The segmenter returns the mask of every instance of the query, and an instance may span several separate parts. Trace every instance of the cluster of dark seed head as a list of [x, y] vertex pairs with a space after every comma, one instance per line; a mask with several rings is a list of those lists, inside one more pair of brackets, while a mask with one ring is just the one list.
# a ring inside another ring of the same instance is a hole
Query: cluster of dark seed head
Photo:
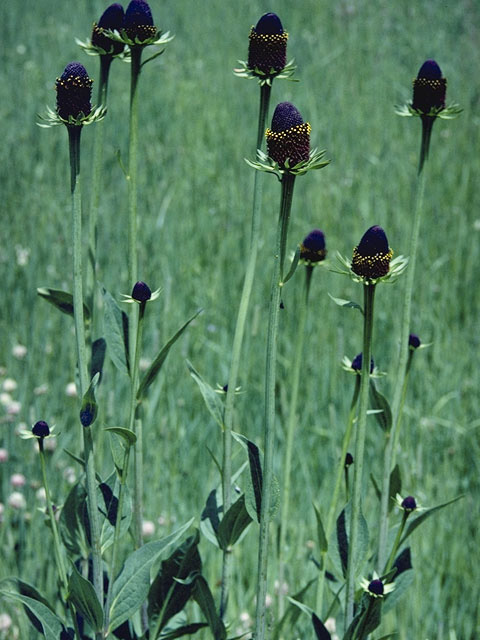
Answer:
[[123, 27], [125, 14], [122, 5], [115, 3], [108, 7], [102, 15], [98, 23], [94, 23], [91, 38], [92, 44], [103, 49], [108, 55], [117, 55], [123, 51], [124, 47], [123, 43], [114, 41], [105, 34], [105, 31], [120, 31]]
[[129, 39], [143, 42], [156, 36], [157, 32], [153, 19], [151, 10], [147, 2], [143, 0], [132, 0], [125, 11], [124, 28]]
[[324, 233], [318, 229], [314, 229], [304, 239], [300, 246], [300, 258], [309, 264], [314, 264], [324, 260], [327, 253]]
[[70, 116], [77, 118], [82, 114], [87, 117], [91, 111], [91, 102], [92, 80], [82, 64], [78, 62], [71, 62], [66, 67], [61, 77], [56, 79], [57, 103], [57, 112], [62, 119], [68, 120]]
[[385, 276], [389, 271], [390, 261], [394, 252], [389, 248], [387, 238], [383, 229], [378, 226], [372, 226], [364, 234], [358, 246], [354, 247], [352, 262], [352, 269], [354, 273], [367, 279], [376, 279]]
[[310, 149], [310, 137], [311, 127], [309, 123], [305, 123], [301, 115], [294, 105], [288, 102], [282, 102], [277, 105], [272, 119], [271, 128], [267, 129], [266, 134], [268, 155], [284, 169], [287, 159], [290, 168], [303, 161], [308, 160]]
[[428, 114], [432, 108], [440, 110], [445, 107], [446, 89], [447, 80], [442, 75], [441, 69], [435, 60], [426, 60], [421, 67], [416, 78], [413, 81], [413, 96], [412, 107], [424, 114]]
[[272, 71], [278, 74], [287, 64], [286, 53], [288, 34], [283, 29], [282, 23], [276, 14], [272, 13], [267, 13], [261, 17], [256, 26], [251, 28], [249, 36], [248, 67], [252, 70], [258, 69], [268, 76]]

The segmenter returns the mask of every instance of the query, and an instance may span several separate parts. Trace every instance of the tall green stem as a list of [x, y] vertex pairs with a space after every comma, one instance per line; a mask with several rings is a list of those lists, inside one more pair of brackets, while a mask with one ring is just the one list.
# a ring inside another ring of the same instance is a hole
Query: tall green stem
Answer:
[[280, 303], [286, 242], [295, 180], [295, 175], [284, 173], [282, 179], [282, 195], [277, 233], [273, 272], [270, 297], [270, 305], [267, 338], [265, 393], [265, 431], [262, 498], [261, 505], [258, 559], [257, 594], [255, 630], [255, 640], [264, 640], [266, 628], [266, 602], [268, 558], [268, 538], [271, 515], [273, 474], [273, 458], [275, 442], [275, 393], [278, 327]]
[[404, 383], [407, 372], [409, 348], [408, 343], [410, 329], [411, 309], [416, 261], [423, 204], [426, 178], [426, 164], [428, 159], [431, 135], [434, 118], [427, 116], [422, 116], [422, 134], [415, 193], [414, 216], [410, 247], [409, 265], [406, 274], [406, 280], [401, 331], [400, 351], [397, 369], [398, 375], [392, 405], [393, 426], [391, 432], [387, 436], [384, 452], [383, 473], [380, 511], [377, 568], [380, 572], [386, 561], [386, 549], [388, 533], [388, 515], [390, 474], [392, 469], [392, 462], [394, 455], [394, 447], [398, 440], [397, 434], [401, 418], [402, 396], [404, 389]]
[[360, 387], [358, 421], [356, 432], [354, 460], [354, 474], [352, 490], [352, 501], [350, 527], [349, 546], [347, 569], [346, 598], [345, 621], [345, 631], [353, 619], [354, 606], [356, 551], [361, 511], [364, 451], [369, 392], [369, 381], [373, 324], [375, 285], [371, 284], [364, 284], [364, 319], [361, 380]]
[[[231, 460], [233, 419], [234, 402], [239, 370], [245, 326], [255, 272], [258, 251], [259, 233], [259, 223], [263, 182], [260, 172], [255, 171], [254, 178], [253, 200], [251, 224], [250, 247], [243, 288], [238, 313], [232, 349], [232, 357], [228, 383], [224, 419], [223, 446], [223, 456], [222, 467], [223, 471], [222, 484], [224, 512], [225, 514], [231, 505], [231, 488], [232, 466]], [[270, 99], [271, 85], [262, 85], [260, 89], [260, 101], [256, 145], [256, 149], [261, 149]], [[228, 597], [228, 589], [230, 562], [230, 553], [228, 549], [223, 553], [222, 581], [220, 607], [220, 615], [223, 619], [226, 612]]]
[[[97, 265], [96, 251], [97, 249], [97, 230], [98, 214], [102, 181], [102, 174], [104, 135], [104, 121], [98, 123], [95, 129], [95, 133], [93, 155], [93, 167], [91, 189], [91, 204], [89, 214], [89, 238], [88, 265], [86, 282], [87, 302], [93, 314], [94, 312], [94, 295]], [[109, 71], [112, 60], [112, 56], [99, 55], [100, 65], [100, 73], [98, 91], [97, 104], [105, 107], [107, 103], [108, 83]]]
[[386, 574], [389, 572], [393, 565], [395, 558], [402, 536], [409, 513], [408, 511], [404, 511], [403, 514], [402, 521], [399, 527], [390, 555], [384, 570], [382, 574]]
[[309, 296], [313, 266], [307, 265], [305, 269], [305, 280], [303, 297], [296, 320], [296, 340], [291, 378], [291, 394], [287, 428], [283, 474], [283, 484], [280, 505], [279, 566], [279, 574], [278, 578], [280, 586], [279, 597], [279, 619], [284, 615], [284, 598], [282, 586], [284, 581], [286, 561], [287, 533], [289, 518], [289, 509], [291, 486], [291, 473], [293, 445], [296, 425], [298, 421], [297, 410], [300, 375], [302, 367], [305, 330]]
[[[71, 191], [73, 226], [73, 293], [74, 313], [79, 385], [80, 397], [83, 398], [88, 386], [88, 373], [83, 306], [82, 240], [82, 222], [80, 176], [80, 147], [81, 127], [75, 126], [68, 126], [71, 173]], [[93, 573], [93, 583], [99, 602], [103, 604], [103, 582], [100, 537], [100, 531], [96, 490], [95, 468], [91, 427], [84, 427], [83, 432], [88, 514], [90, 526]]]
[[[346, 430], [343, 437], [341, 455], [337, 469], [334, 487], [326, 522], [325, 533], [326, 540], [329, 541], [333, 528], [342, 479], [345, 472], [345, 461], [349, 443], [351, 438], [355, 418], [357, 402], [360, 390], [360, 384], [361, 376], [355, 374], [355, 386], [349, 412]], [[319, 579], [317, 587], [316, 607], [317, 615], [322, 616], [323, 599], [325, 580], [325, 570], [326, 550], [321, 555], [321, 566]]]

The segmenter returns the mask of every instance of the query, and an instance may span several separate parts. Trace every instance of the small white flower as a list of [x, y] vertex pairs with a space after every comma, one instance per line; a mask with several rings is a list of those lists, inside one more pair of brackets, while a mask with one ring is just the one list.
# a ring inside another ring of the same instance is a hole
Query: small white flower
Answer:
[[387, 595], [394, 590], [395, 586], [393, 583], [385, 583], [381, 580], [376, 572], [374, 572], [371, 581], [364, 578], [360, 579], [360, 585], [363, 590], [370, 596], [376, 598], [382, 598]]
[[46, 500], [46, 492], [44, 487], [40, 487], [36, 492], [36, 498], [41, 502], [45, 502]]
[[65, 388], [65, 392], [68, 397], [77, 397], [77, 390], [75, 382], [69, 382]]
[[38, 396], [39, 395], [43, 395], [47, 393], [48, 391], [48, 384], [46, 383], [44, 383], [34, 388], [34, 394]]
[[155, 532], [155, 525], [152, 521], [148, 520], [144, 520], [142, 523], [142, 535], [145, 537], [152, 537]]
[[16, 390], [18, 385], [17, 386], [17, 382], [14, 379], [10, 378], [6, 378], [3, 382], [2, 387], [5, 392], [9, 393]]
[[23, 345], [19, 344], [16, 344], [12, 349], [12, 354], [15, 358], [20, 359], [24, 359], [27, 354], [27, 347]]
[[24, 475], [20, 473], [15, 473], [11, 476], [10, 481], [11, 485], [15, 488], [20, 488], [26, 485], [26, 479]]
[[6, 613], [2, 613], [1, 615], [0, 613], [0, 632], [2, 632], [6, 631], [10, 628], [12, 624], [12, 620], [10, 616]]
[[9, 506], [15, 509], [22, 509], [26, 508], [26, 502], [25, 498], [23, 494], [19, 492], [12, 492], [8, 498], [7, 502]]
[[20, 402], [18, 401], [12, 400], [7, 406], [6, 408], [9, 415], [17, 415], [20, 413], [22, 406]]
[[8, 450], [4, 448], [0, 448], [0, 463], [4, 463], [8, 461], [9, 455]]

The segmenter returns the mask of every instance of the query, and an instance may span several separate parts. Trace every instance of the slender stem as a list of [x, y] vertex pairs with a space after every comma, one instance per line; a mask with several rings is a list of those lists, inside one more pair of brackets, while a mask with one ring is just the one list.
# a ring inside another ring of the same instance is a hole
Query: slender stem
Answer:
[[412, 349], [409, 349], [408, 357], [405, 375], [403, 385], [401, 398], [394, 436], [392, 455], [390, 466], [392, 470], [395, 467], [398, 442], [399, 439], [400, 427], [403, 414], [403, 409], [405, 402], [410, 370], [414, 352]]
[[[97, 248], [97, 227], [102, 179], [103, 150], [104, 142], [104, 122], [100, 121], [95, 128], [95, 133], [93, 155], [93, 167], [91, 187], [91, 204], [89, 214], [89, 244], [86, 280], [86, 299], [92, 313], [94, 313], [94, 295], [97, 265], [97, 260], [96, 256]], [[112, 61], [112, 57], [105, 55], [99, 55], [100, 67], [100, 72], [97, 101], [98, 105], [106, 106], [107, 102], [109, 69]]]
[[[334, 488], [326, 521], [325, 535], [328, 542], [332, 533], [343, 474], [347, 472], [345, 465], [345, 460], [352, 433], [355, 418], [357, 401], [359, 396], [361, 376], [357, 374], [355, 376], [355, 386], [348, 417], [347, 426], [343, 439], [341, 454], [336, 473]], [[320, 575], [317, 587], [316, 609], [318, 616], [322, 615], [324, 589], [325, 579], [325, 568], [326, 552], [322, 552], [320, 565], [321, 565]]]
[[[73, 221], [73, 293], [74, 313], [80, 398], [83, 398], [88, 386], [88, 373], [83, 306], [82, 239], [82, 224], [80, 174], [80, 145], [81, 127], [68, 126], [71, 173], [71, 193]], [[96, 492], [96, 482], [93, 449], [93, 441], [90, 427], [85, 427], [83, 432], [88, 514], [90, 526], [93, 573], [93, 583], [99, 602], [103, 604], [103, 579], [98, 508]]]
[[138, 262], [137, 233], [137, 162], [138, 140], [138, 84], [141, 67], [142, 46], [131, 46], [131, 70], [130, 103], [129, 144], [129, 160], [127, 182], [128, 180], [128, 186], [129, 220], [128, 227], [128, 272], [129, 282], [131, 286], [137, 282]]
[[[231, 505], [231, 487], [232, 465], [231, 461], [233, 417], [234, 402], [239, 370], [244, 333], [249, 304], [254, 278], [258, 251], [260, 214], [263, 179], [259, 171], [254, 171], [253, 203], [251, 225], [250, 247], [243, 288], [238, 313], [232, 349], [232, 357], [228, 383], [224, 418], [222, 475], [222, 485], [224, 512], [225, 514]], [[260, 87], [260, 101], [256, 145], [256, 149], [261, 148], [265, 129], [265, 124], [270, 100], [271, 86], [265, 85]], [[225, 616], [228, 598], [228, 588], [230, 561], [231, 553], [225, 549], [223, 556], [222, 579], [220, 606], [220, 618]]]
[[352, 490], [352, 501], [347, 572], [345, 622], [345, 631], [353, 620], [354, 607], [356, 550], [361, 510], [364, 450], [369, 392], [369, 382], [373, 320], [375, 285], [369, 284], [364, 284], [364, 317], [362, 363], [362, 367], [359, 400], [358, 422], [356, 432], [354, 460], [354, 474]]
[[395, 558], [405, 526], [407, 519], [409, 515], [409, 512], [403, 511], [402, 521], [397, 532], [396, 536], [391, 552], [390, 556], [384, 570], [383, 574], [388, 573], [393, 565]]
[[265, 432], [262, 494], [259, 539], [255, 639], [264, 640], [266, 628], [266, 605], [268, 554], [268, 538], [271, 515], [273, 472], [273, 458], [275, 442], [275, 393], [278, 325], [283, 272], [283, 260], [293, 194], [295, 175], [284, 173], [282, 179], [282, 194], [275, 252], [274, 268], [271, 287], [269, 319], [267, 337], [265, 396]]
[[397, 368], [398, 373], [392, 405], [393, 427], [387, 438], [384, 451], [383, 474], [380, 511], [377, 568], [381, 570], [385, 563], [388, 532], [388, 512], [390, 475], [394, 453], [394, 446], [398, 441], [398, 429], [400, 424], [402, 397], [408, 362], [409, 347], [408, 342], [410, 330], [411, 310], [417, 253], [426, 179], [426, 168], [434, 119], [425, 115], [422, 119], [422, 134], [416, 185], [413, 223], [410, 247], [409, 265], [406, 274], [406, 280], [401, 331], [400, 350]]
[[283, 472], [283, 483], [280, 504], [279, 565], [279, 618], [283, 617], [285, 601], [282, 585], [284, 581], [286, 561], [287, 534], [289, 515], [291, 484], [291, 477], [292, 455], [295, 430], [298, 419], [297, 413], [298, 395], [302, 365], [306, 321], [311, 280], [313, 266], [307, 265], [305, 269], [305, 280], [303, 296], [296, 319], [296, 340], [291, 378], [291, 395], [288, 419]]

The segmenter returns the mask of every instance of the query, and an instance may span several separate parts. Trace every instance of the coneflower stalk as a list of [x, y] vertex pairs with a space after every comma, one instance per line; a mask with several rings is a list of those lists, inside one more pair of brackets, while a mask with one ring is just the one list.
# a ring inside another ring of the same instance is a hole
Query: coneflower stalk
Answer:
[[[312, 276], [315, 266], [319, 265], [325, 258], [327, 253], [324, 233], [318, 229], [314, 229], [305, 238], [300, 246], [300, 261], [305, 264], [305, 276], [303, 293], [296, 316], [296, 338], [294, 350], [294, 358], [291, 373], [291, 390], [283, 471], [283, 482], [281, 495], [279, 549], [279, 583], [283, 586], [285, 574], [287, 539], [290, 499], [292, 456], [295, 428], [298, 418], [297, 413], [298, 395], [302, 368], [306, 320], [309, 303], [309, 296]], [[283, 617], [284, 609], [284, 596], [282, 587], [280, 587], [279, 604], [279, 617]]]
[[389, 438], [386, 443], [384, 455], [381, 503], [380, 511], [377, 567], [380, 572], [385, 563], [388, 527], [389, 483], [395, 444], [398, 440], [397, 432], [399, 428], [405, 377], [407, 373], [412, 298], [417, 254], [426, 180], [426, 170], [429, 153], [432, 128], [437, 117], [453, 117], [459, 110], [454, 107], [445, 108], [446, 88], [446, 80], [442, 75], [439, 65], [433, 60], [427, 60], [421, 67], [413, 83], [413, 100], [407, 111], [398, 112], [402, 115], [417, 115], [421, 118], [422, 130], [415, 194], [413, 220], [410, 245], [409, 266], [407, 271], [401, 328], [400, 351], [397, 369], [398, 373], [392, 405], [393, 427]]
[[[253, 199], [249, 250], [243, 287], [239, 307], [232, 348], [232, 352], [226, 399], [224, 418], [222, 477], [222, 493], [224, 513], [231, 507], [232, 449], [232, 436], [234, 404], [246, 321], [255, 272], [258, 251], [259, 235], [259, 225], [263, 180], [258, 171], [254, 173]], [[274, 70], [275, 74], [280, 73], [286, 63], [286, 50], [288, 37], [279, 18], [272, 12], [261, 17], [256, 26], [250, 30], [249, 66], [253, 71], [257, 68]], [[269, 82], [259, 82], [260, 96], [255, 150], [262, 148], [271, 92], [271, 83], [276, 76], [272, 75]], [[220, 618], [225, 616], [228, 596], [230, 553], [225, 550], [223, 558], [221, 597], [220, 602]], [[276, 36], [281, 40], [281, 44], [271, 45]]]
[[273, 465], [273, 457], [275, 442], [275, 394], [278, 326], [281, 292], [283, 281], [287, 236], [296, 174], [287, 169], [308, 161], [310, 146], [310, 125], [304, 121], [297, 109], [290, 103], [285, 102], [277, 105], [273, 116], [271, 128], [266, 131], [268, 154], [283, 170], [281, 181], [281, 199], [274, 254], [274, 261], [271, 285], [267, 339], [265, 386], [265, 418], [263, 480], [260, 521], [255, 632], [255, 640], [264, 640], [266, 628], [266, 604], [268, 557], [268, 540], [272, 501]]
[[355, 436], [354, 465], [354, 473], [352, 489], [352, 500], [347, 571], [345, 619], [345, 631], [353, 620], [354, 609], [356, 548], [361, 514], [361, 504], [365, 439], [369, 392], [369, 382], [374, 311], [374, 301], [376, 284], [377, 280], [387, 275], [390, 267], [390, 262], [393, 252], [389, 247], [387, 238], [383, 229], [378, 226], [373, 226], [366, 231], [358, 246], [354, 248], [351, 266], [352, 272], [363, 280], [364, 301], [363, 314], [364, 319], [363, 330], [362, 369], [359, 396], [358, 418]]
[[[57, 96], [57, 114], [66, 123], [69, 139], [71, 178], [71, 193], [73, 228], [73, 298], [79, 386], [79, 394], [82, 399], [89, 385], [87, 357], [85, 337], [82, 253], [82, 223], [80, 173], [80, 141], [83, 122], [91, 113], [91, 87], [92, 81], [81, 63], [71, 62], [65, 69], [62, 75], [56, 82]], [[94, 586], [99, 602], [103, 603], [103, 581], [99, 522], [98, 513], [93, 445], [93, 440], [90, 425], [82, 428], [84, 443], [84, 450], [88, 511], [90, 527]]]
[[[112, 31], [119, 31], [123, 28], [124, 12], [122, 7], [118, 2], [108, 6], [97, 23], [94, 23], [91, 36], [91, 44], [88, 49], [98, 54], [99, 62], [99, 79], [97, 97], [97, 104], [106, 108], [107, 104], [109, 75], [112, 62], [114, 58], [122, 53], [125, 45], [108, 37], [105, 32]], [[104, 129], [103, 124], [96, 128], [93, 153], [93, 165], [91, 191], [91, 203], [89, 213], [89, 248], [87, 278], [86, 282], [87, 302], [93, 314], [94, 308], [94, 294], [97, 264], [97, 231], [98, 213], [102, 188], [102, 172], [104, 137]]]

